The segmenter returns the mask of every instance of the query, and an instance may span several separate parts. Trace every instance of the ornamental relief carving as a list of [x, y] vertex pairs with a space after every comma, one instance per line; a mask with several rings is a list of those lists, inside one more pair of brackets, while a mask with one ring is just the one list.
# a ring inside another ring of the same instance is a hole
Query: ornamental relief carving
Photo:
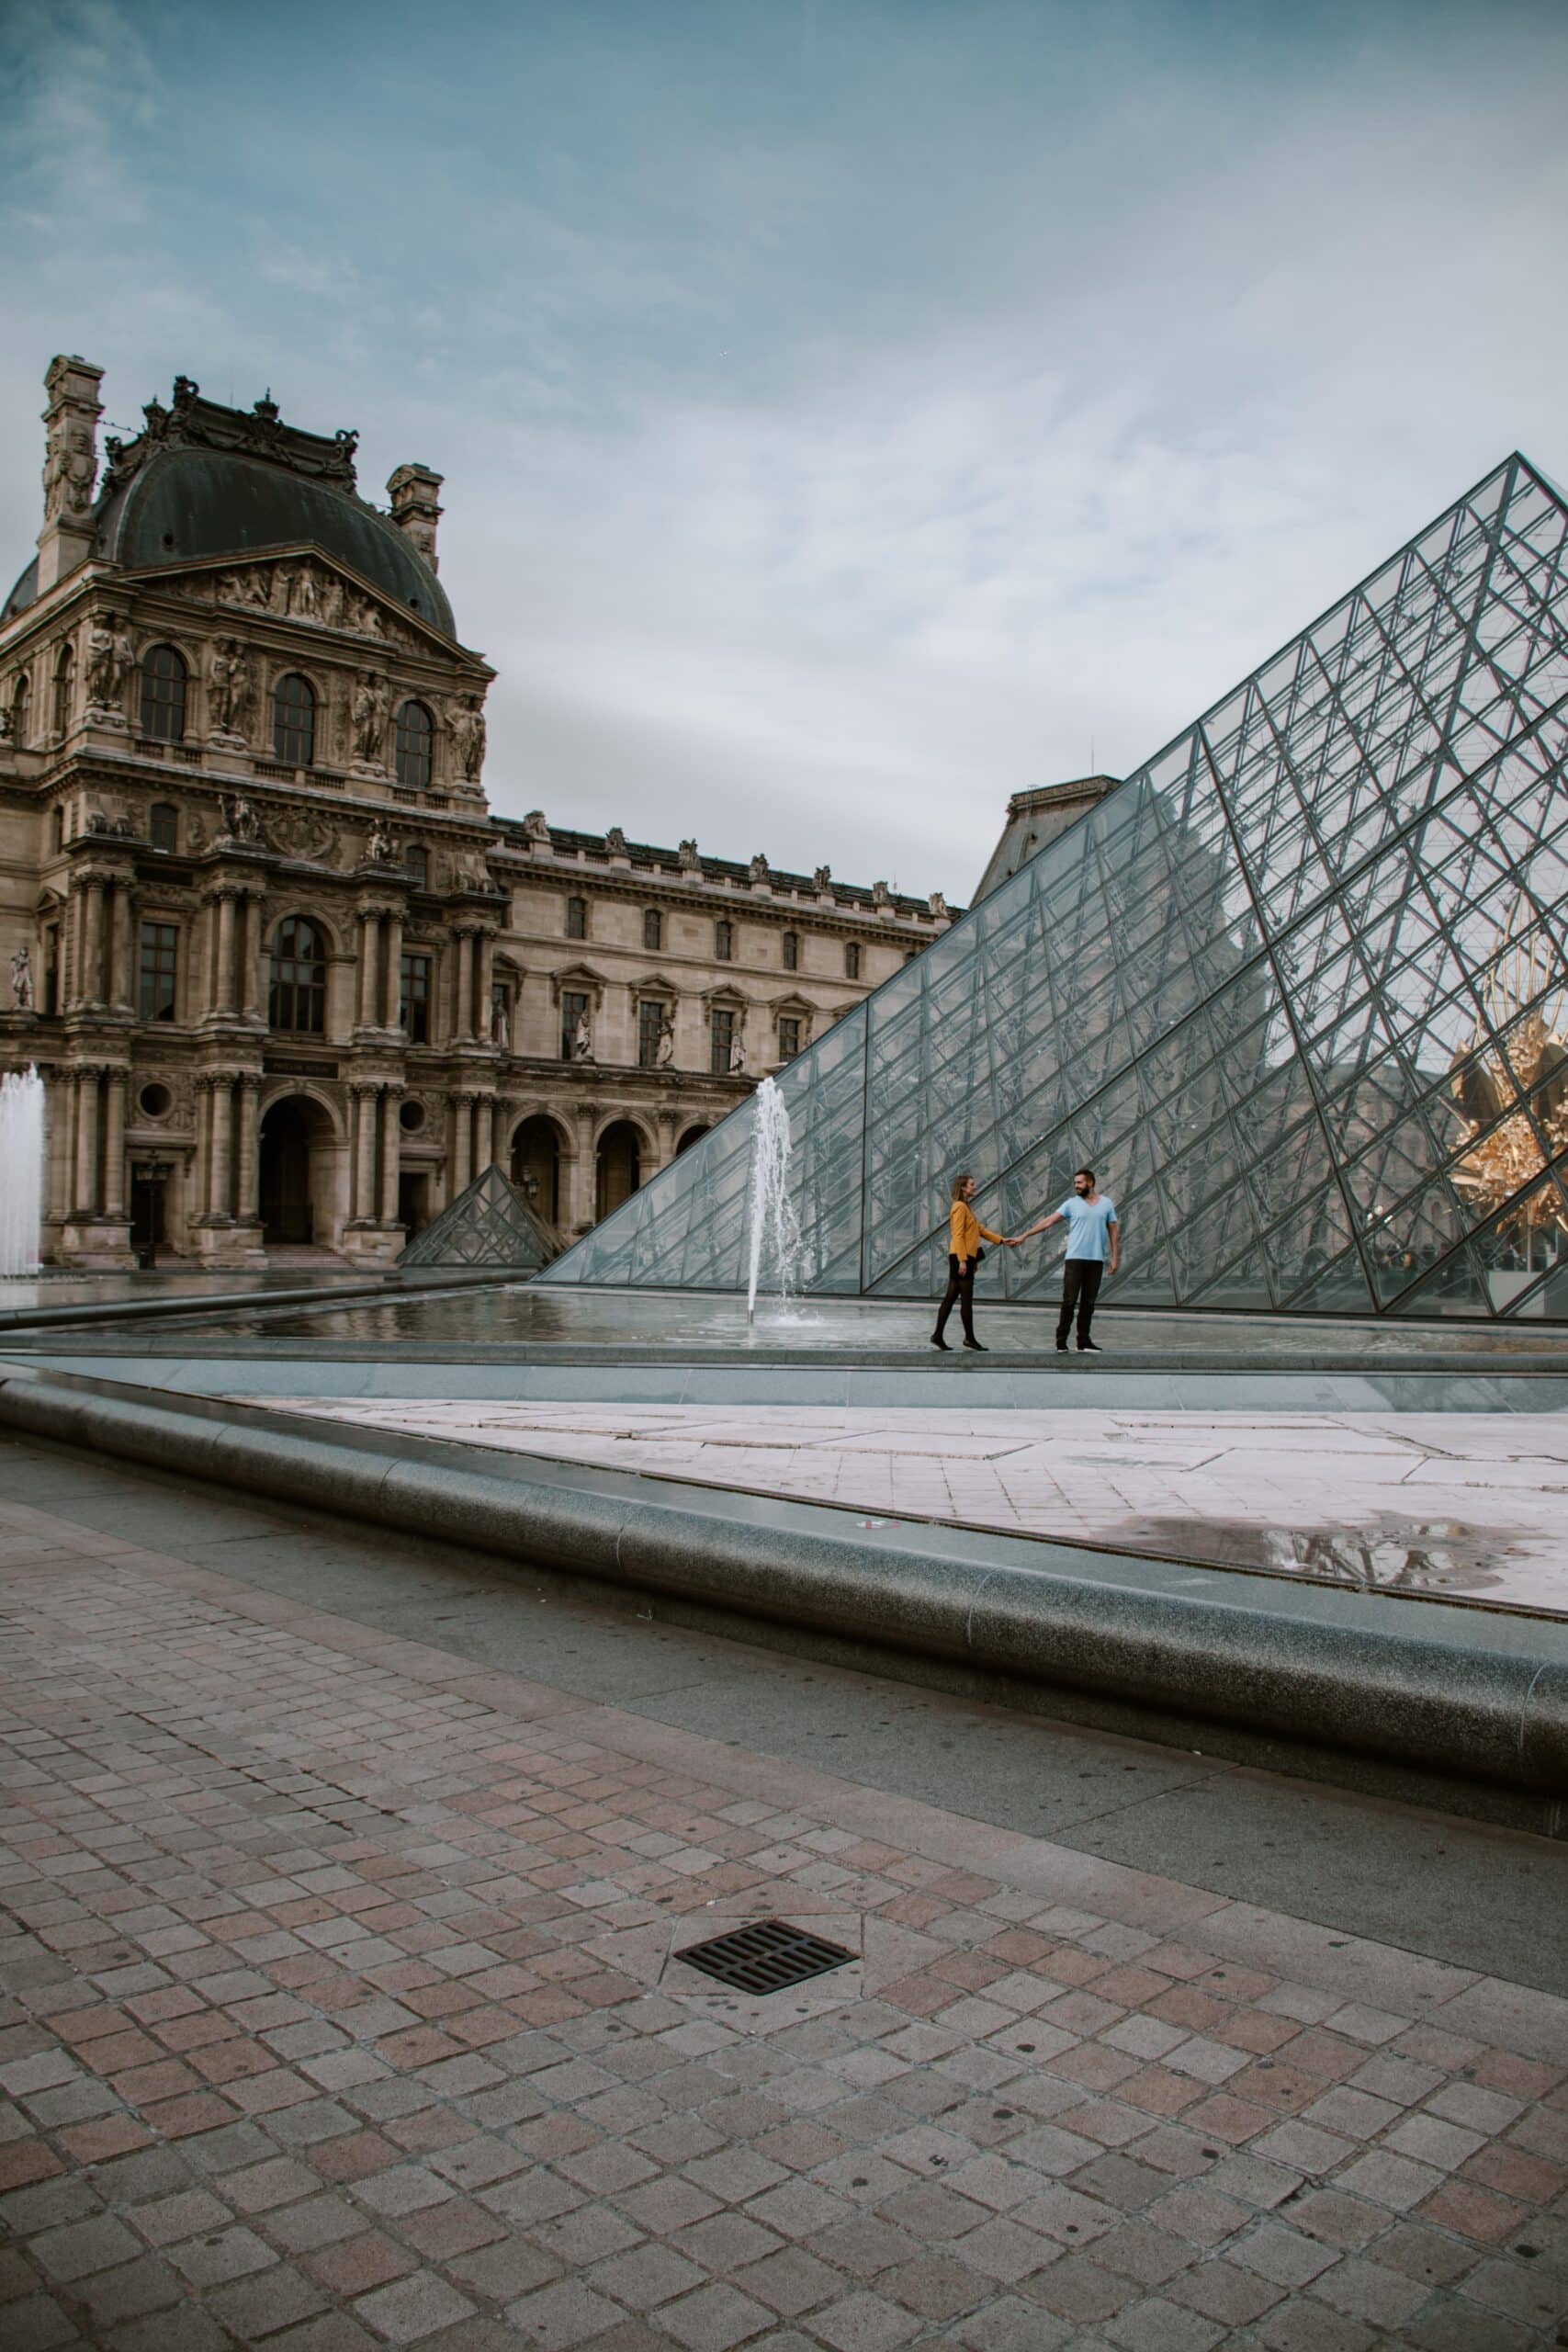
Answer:
[[237, 565], [220, 572], [194, 575], [185, 581], [160, 583], [164, 590], [197, 602], [231, 607], [253, 616], [265, 614], [405, 648], [420, 646], [426, 641], [371, 596], [315, 559]]
[[[196, 1120], [191, 1080], [186, 1073], [164, 1069], [138, 1068], [131, 1074], [133, 1092], [129, 1111], [129, 1124], [135, 1127], [193, 1131]], [[166, 1107], [145, 1107], [141, 1097], [151, 1094], [155, 1106], [159, 1098], [153, 1090], [160, 1090], [166, 1099]]]

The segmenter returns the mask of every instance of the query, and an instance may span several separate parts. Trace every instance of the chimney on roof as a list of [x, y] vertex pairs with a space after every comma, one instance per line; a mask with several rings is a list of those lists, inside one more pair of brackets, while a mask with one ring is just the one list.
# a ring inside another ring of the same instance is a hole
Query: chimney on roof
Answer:
[[48, 403], [42, 414], [46, 428], [46, 457], [43, 469], [44, 525], [39, 536], [39, 594], [43, 594], [87, 560], [93, 542], [92, 503], [97, 469], [96, 427], [103, 410], [96, 395], [104, 370], [76, 356], [58, 356], [51, 360], [45, 378]]
[[416, 462], [400, 465], [389, 478], [387, 486], [391, 503], [391, 518], [434, 571], [437, 571], [436, 540], [437, 526], [442, 512], [437, 494], [445, 478]]

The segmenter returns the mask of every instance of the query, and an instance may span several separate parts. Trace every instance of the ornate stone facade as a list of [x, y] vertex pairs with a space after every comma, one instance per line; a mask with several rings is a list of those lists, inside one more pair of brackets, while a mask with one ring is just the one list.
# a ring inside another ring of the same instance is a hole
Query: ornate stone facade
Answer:
[[357, 496], [352, 434], [319, 436], [285, 425], [269, 400], [247, 414], [207, 401], [186, 378], [131, 444], [116, 444], [96, 503], [98, 370], [73, 357], [50, 367], [45, 515], [39, 551], [0, 616], [0, 1069], [37, 1062], [50, 1084], [48, 1256], [60, 1264], [121, 1265], [153, 1245], [218, 1265], [258, 1265], [268, 1244], [319, 1244], [367, 1263], [385, 1262], [491, 1160], [508, 1170], [563, 1241], [581, 1232], [948, 924], [945, 903], [775, 870], [762, 854], [730, 861], [552, 824], [492, 815], [484, 786], [486, 662], [457, 639], [434, 567], [441, 478], [421, 465], [397, 469], [386, 514]]

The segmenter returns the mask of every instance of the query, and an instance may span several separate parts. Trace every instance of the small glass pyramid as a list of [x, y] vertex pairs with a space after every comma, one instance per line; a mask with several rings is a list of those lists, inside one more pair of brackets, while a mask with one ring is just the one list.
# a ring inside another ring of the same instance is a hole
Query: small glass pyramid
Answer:
[[[1119, 1204], [1125, 1257], [1107, 1298], [1158, 1306], [1568, 1320], [1568, 509], [1559, 492], [1516, 454], [784, 1069], [806, 1293], [931, 1296], [944, 1279], [950, 1179], [972, 1169], [985, 1223], [1010, 1232], [1059, 1204], [1085, 1162]], [[548, 1268], [549, 1283], [735, 1289], [742, 1285], [752, 1106], [745, 1103]], [[1055, 1292], [1058, 1254], [1037, 1246], [989, 1256], [979, 1287], [1015, 1299]]]
[[542, 1268], [557, 1248], [548, 1233], [499, 1165], [491, 1164], [404, 1249], [397, 1261], [401, 1268], [452, 1265], [491, 1266], [527, 1272]]

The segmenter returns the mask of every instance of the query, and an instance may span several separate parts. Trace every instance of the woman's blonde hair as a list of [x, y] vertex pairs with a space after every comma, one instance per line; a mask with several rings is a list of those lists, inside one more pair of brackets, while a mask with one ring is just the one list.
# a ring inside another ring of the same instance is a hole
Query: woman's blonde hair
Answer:
[[956, 1204], [962, 1196], [963, 1189], [971, 1180], [969, 1172], [965, 1171], [955, 1177], [953, 1182], [951, 1198]]

